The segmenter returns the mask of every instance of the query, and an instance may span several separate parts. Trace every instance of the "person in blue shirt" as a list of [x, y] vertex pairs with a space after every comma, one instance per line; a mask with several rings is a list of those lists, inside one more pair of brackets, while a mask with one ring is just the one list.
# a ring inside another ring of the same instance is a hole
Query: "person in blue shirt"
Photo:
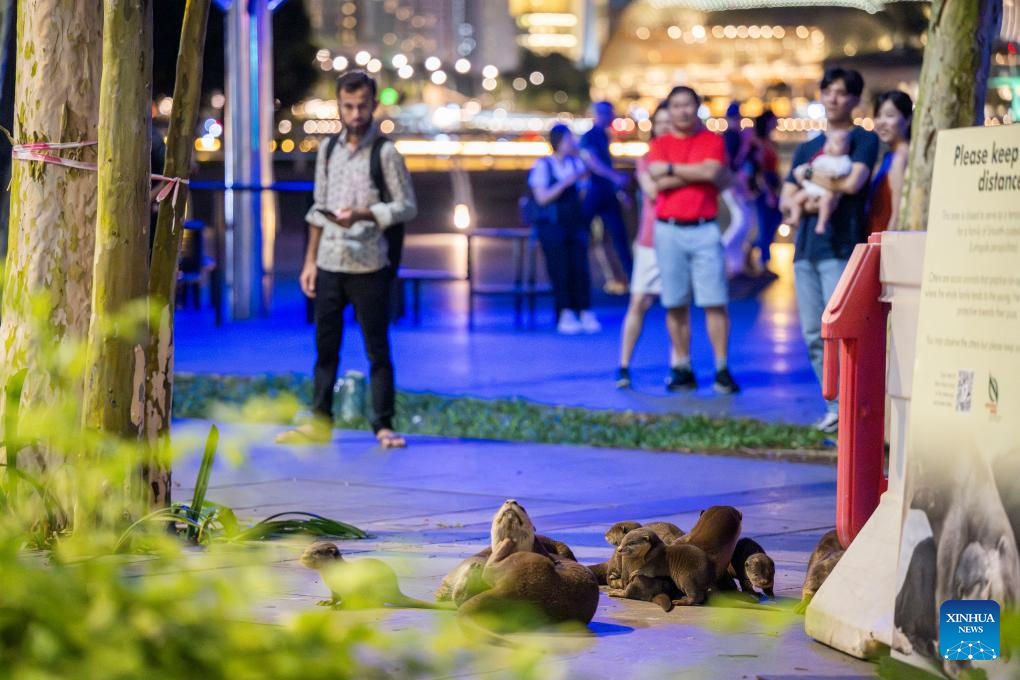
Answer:
[[629, 239], [617, 193], [628, 185], [628, 175], [615, 170], [610, 152], [610, 141], [607, 131], [614, 118], [613, 105], [601, 100], [593, 105], [594, 119], [592, 128], [581, 137], [580, 154], [592, 176], [583, 202], [584, 217], [589, 225], [596, 215], [601, 218], [606, 234], [611, 241], [617, 257], [624, 271], [625, 279], [617, 282], [625, 291], [632, 272], [632, 256]]
[[[840, 179], [812, 170], [810, 162], [822, 152], [826, 139], [824, 133], [799, 145], [794, 152], [792, 164], [781, 191], [780, 208], [788, 219], [794, 211], [793, 199], [806, 180], [842, 195], [823, 234], [816, 233], [817, 212], [805, 211], [797, 225], [794, 261], [795, 287], [800, 321], [814, 371], [821, 381], [823, 350], [821, 335], [822, 314], [841, 276], [853, 249], [867, 238], [866, 208], [869, 176], [878, 156], [879, 140], [875, 134], [853, 125], [852, 112], [859, 103], [864, 87], [863, 77], [855, 70], [835, 67], [826, 70], [821, 81], [821, 101], [825, 108], [828, 129], [847, 130], [850, 141], [851, 172]], [[814, 425], [821, 431], [832, 434], [838, 430], [838, 401], [827, 403], [826, 414]]]

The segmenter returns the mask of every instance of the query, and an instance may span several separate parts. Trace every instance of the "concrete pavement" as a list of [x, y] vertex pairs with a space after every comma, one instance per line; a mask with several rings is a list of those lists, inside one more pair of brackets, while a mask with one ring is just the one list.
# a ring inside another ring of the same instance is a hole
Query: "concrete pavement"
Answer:
[[[776, 595], [797, 599], [807, 560], [818, 538], [834, 524], [835, 470], [831, 466], [710, 456], [415, 437], [407, 450], [381, 451], [367, 432], [338, 432], [330, 445], [295, 449], [269, 444], [278, 428], [259, 425], [224, 425], [224, 439], [242, 436], [252, 444], [248, 463], [236, 469], [220, 459], [213, 473], [209, 499], [232, 506], [243, 518], [258, 519], [289, 509], [313, 512], [356, 524], [372, 534], [371, 540], [341, 542], [341, 549], [353, 559], [366, 554], [386, 560], [397, 570], [405, 593], [429, 600], [443, 575], [461, 560], [487, 544], [490, 517], [506, 497], [515, 497], [527, 508], [539, 531], [568, 543], [583, 563], [603, 562], [611, 551], [601, 535], [614, 521], [666, 519], [688, 530], [704, 506], [731, 503], [744, 513], [744, 534], [759, 541], [776, 561]], [[651, 603], [615, 600], [603, 595], [588, 639], [567, 644], [549, 639], [551, 666], [571, 678], [624, 678], [853, 677], [873, 675], [874, 665], [846, 657], [806, 638], [799, 619], [790, 627], [761, 612], [717, 607], [679, 608], [667, 614]], [[296, 563], [301, 546], [286, 547], [274, 569], [285, 591], [261, 604], [260, 609], [268, 619], [311, 606], [327, 594], [317, 575]], [[443, 613], [423, 611], [359, 613], [373, 618], [386, 628], [431, 627]], [[196, 454], [174, 466], [175, 497], [188, 499], [199, 461]], [[192, 421], [178, 423], [175, 437], [204, 434], [209, 424]]]

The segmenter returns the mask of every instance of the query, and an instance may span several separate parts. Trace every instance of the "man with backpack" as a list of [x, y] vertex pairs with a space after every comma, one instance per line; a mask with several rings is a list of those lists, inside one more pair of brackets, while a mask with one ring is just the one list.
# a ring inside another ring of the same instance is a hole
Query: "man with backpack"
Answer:
[[299, 280], [303, 292], [314, 301], [316, 354], [312, 407], [314, 415], [310, 421], [277, 437], [279, 443], [322, 443], [331, 440], [333, 389], [337, 378], [345, 308], [352, 303], [362, 332], [370, 366], [370, 383], [373, 410], [372, 427], [382, 448], [405, 447], [406, 440], [394, 432], [395, 390], [388, 332], [391, 283], [398, 270], [404, 223], [413, 218], [418, 210], [410, 176], [403, 159], [391, 141], [381, 135], [373, 120], [377, 90], [376, 81], [364, 71], [354, 70], [344, 74], [337, 79], [337, 103], [344, 131], [320, 145], [315, 171], [314, 202], [306, 216], [310, 231], [306, 257]]

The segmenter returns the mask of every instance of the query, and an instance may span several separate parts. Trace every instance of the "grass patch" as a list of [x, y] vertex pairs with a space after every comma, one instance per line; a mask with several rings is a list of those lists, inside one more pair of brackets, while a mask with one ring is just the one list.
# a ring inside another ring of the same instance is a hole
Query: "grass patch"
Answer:
[[[825, 448], [826, 436], [809, 427], [765, 422], [752, 419], [593, 410], [575, 407], [550, 406], [518, 399], [489, 400], [400, 391], [397, 396], [396, 430], [411, 434], [425, 434], [473, 438], [669, 451], [728, 452], [755, 452], [796, 449], [816, 450]], [[245, 376], [178, 374], [175, 379], [174, 412], [177, 417], [208, 418], [217, 404], [242, 405], [269, 399], [298, 399], [305, 403], [310, 399], [312, 383], [311, 378], [296, 374]], [[337, 426], [349, 429], [369, 429], [369, 421], [360, 418], [350, 421], [337, 420]], [[269, 416], [269, 420], [280, 422], [285, 418]]]

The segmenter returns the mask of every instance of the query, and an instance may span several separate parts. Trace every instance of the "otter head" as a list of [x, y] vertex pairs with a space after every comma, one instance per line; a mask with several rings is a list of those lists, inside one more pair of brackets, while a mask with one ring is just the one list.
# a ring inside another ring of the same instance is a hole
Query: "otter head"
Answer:
[[645, 528], [637, 528], [627, 533], [621, 541], [616, 551], [627, 564], [643, 565], [656, 558], [658, 554], [665, 550], [665, 545], [659, 537], [652, 530]]
[[634, 521], [624, 521], [613, 524], [605, 534], [605, 539], [610, 545], [619, 546], [622, 540], [627, 533], [642, 526], [639, 523]]
[[326, 541], [318, 541], [307, 547], [300, 559], [301, 563], [306, 567], [316, 570], [320, 570], [336, 563], [344, 561], [339, 549], [334, 543]]
[[529, 516], [523, 507], [515, 499], [507, 499], [494, 516], [491, 525], [491, 548], [495, 551], [497, 545], [505, 539], [510, 538], [515, 546], [515, 551], [529, 551], [533, 549], [535, 534], [535, 528]]
[[773, 560], [764, 553], [758, 553], [749, 556], [745, 562], [745, 572], [753, 587], [763, 592], [770, 597], [772, 597], [775, 573], [775, 566]]

